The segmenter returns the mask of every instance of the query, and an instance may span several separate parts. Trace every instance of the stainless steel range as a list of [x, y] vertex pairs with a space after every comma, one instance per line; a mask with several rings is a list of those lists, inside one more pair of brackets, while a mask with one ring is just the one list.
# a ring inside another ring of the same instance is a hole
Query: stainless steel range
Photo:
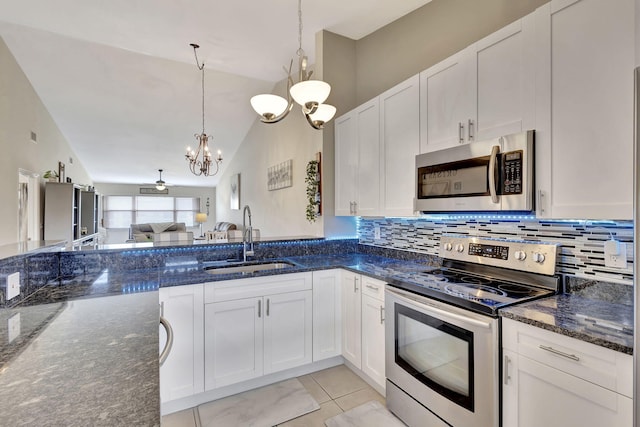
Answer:
[[461, 427], [488, 427], [500, 425], [499, 408], [499, 391], [500, 377], [498, 308], [560, 292], [560, 280], [555, 274], [557, 245], [537, 242], [496, 240], [462, 236], [441, 236], [440, 254], [444, 259], [443, 266], [416, 273], [405, 273], [390, 277], [385, 296], [385, 306], [388, 320], [386, 324], [386, 347], [387, 407], [410, 426]]

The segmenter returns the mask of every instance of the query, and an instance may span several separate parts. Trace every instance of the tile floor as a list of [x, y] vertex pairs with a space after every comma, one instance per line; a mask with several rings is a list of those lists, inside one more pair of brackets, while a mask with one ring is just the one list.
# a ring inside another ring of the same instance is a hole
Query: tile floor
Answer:
[[[298, 377], [298, 379], [306, 389], [320, 405], [320, 409], [279, 425], [279, 427], [325, 427], [324, 421], [329, 418], [372, 400], [376, 400], [385, 405], [385, 398], [378, 393], [359, 377], [344, 365], [335, 367]], [[201, 427], [196, 410], [189, 409], [162, 417], [162, 427]]]

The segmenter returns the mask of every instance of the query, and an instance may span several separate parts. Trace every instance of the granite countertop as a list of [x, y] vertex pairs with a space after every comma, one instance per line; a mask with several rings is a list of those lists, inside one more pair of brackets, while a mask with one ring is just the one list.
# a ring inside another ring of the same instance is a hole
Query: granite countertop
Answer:
[[562, 294], [513, 306], [498, 310], [501, 316], [532, 325], [544, 329], [627, 354], [633, 354], [633, 306], [589, 298], [573, 294]]

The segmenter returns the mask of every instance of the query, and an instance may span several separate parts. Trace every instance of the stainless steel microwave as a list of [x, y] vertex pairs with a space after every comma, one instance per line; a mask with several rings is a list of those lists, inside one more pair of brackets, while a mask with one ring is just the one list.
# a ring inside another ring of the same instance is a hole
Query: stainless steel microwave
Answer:
[[534, 130], [505, 136], [490, 140], [475, 142], [442, 150], [416, 155], [416, 175], [417, 183], [414, 204], [415, 211], [425, 212], [498, 211], [530, 212], [534, 210]]

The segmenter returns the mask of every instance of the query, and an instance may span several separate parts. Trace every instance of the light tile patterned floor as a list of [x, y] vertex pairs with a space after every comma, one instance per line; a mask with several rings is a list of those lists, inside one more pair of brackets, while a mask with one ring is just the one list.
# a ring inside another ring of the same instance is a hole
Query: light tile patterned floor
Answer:
[[[279, 427], [325, 427], [325, 420], [369, 401], [376, 400], [385, 405], [385, 399], [365, 382], [344, 365], [334, 367], [297, 378], [305, 388], [321, 406], [319, 410], [313, 412], [279, 425]], [[193, 408], [169, 415], [162, 418], [162, 427], [200, 427], [200, 423], [196, 412]]]

